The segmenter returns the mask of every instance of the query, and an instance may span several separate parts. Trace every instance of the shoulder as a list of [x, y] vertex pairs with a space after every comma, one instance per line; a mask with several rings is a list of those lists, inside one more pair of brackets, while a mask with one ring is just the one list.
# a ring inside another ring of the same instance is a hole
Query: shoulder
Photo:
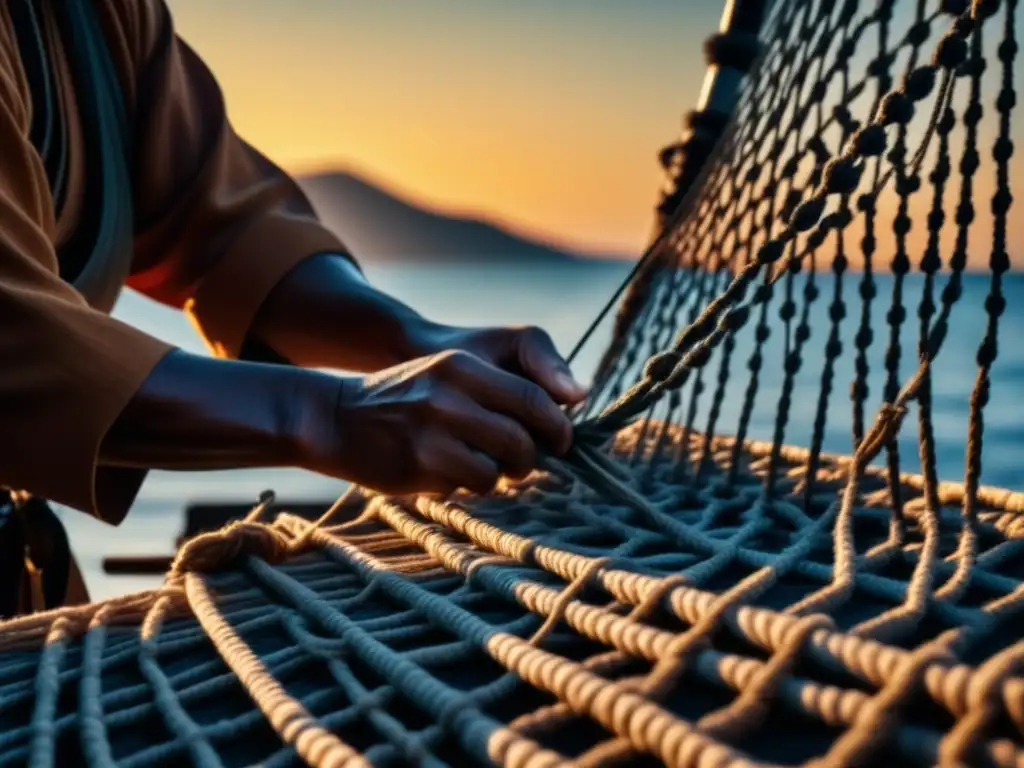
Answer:
[[100, 22], [106, 35], [110, 52], [115, 66], [121, 75], [131, 101], [135, 101], [137, 85], [144, 76], [160, 47], [174, 39], [170, 12], [164, 0], [92, 0]]

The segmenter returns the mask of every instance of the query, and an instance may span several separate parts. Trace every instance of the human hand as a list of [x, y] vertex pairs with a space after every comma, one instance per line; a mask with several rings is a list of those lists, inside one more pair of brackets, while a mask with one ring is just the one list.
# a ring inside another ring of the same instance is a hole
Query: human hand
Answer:
[[569, 371], [547, 338], [532, 331], [487, 329], [465, 332], [461, 349], [449, 350], [407, 362], [361, 379], [344, 379], [333, 412], [308, 421], [305, 466], [388, 494], [449, 493], [460, 486], [482, 494], [491, 491], [501, 474], [522, 478], [536, 466], [538, 449], [561, 455], [569, 449], [572, 439], [572, 424], [556, 402], [571, 404], [583, 397], [582, 387], [563, 377]]
[[419, 334], [418, 347], [425, 355], [451, 350], [460, 350], [468, 352], [498, 368], [530, 380], [544, 389], [560, 405], [575, 405], [585, 397], [586, 391], [574, 378], [568, 365], [558, 352], [549, 335], [541, 329], [532, 326], [465, 328], [446, 326], [433, 326]]

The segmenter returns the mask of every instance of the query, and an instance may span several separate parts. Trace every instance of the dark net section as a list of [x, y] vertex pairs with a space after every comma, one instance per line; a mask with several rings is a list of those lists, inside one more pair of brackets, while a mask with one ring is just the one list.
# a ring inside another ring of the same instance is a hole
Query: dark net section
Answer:
[[[791, 448], [774, 460], [770, 444], [749, 444], [737, 466], [731, 440], [712, 439], [709, 475], [732, 475], [734, 494], [723, 495], [710, 485], [691, 495], [673, 494], [669, 465], [657, 471], [663, 512], [608, 502], [580, 486], [541, 476], [480, 501], [354, 499], [327, 525], [281, 514], [271, 527], [252, 522], [192, 541], [163, 590], [5, 624], [0, 659], [0, 765], [321, 765], [535, 766], [604, 764], [703, 766], [824, 764], [1014, 765], [1024, 758], [1020, 635], [1022, 556], [1018, 497], [982, 487], [979, 495], [978, 558], [970, 585], [954, 599], [921, 599], [927, 590], [907, 588], [933, 534], [938, 543], [930, 574], [936, 585], [955, 574], [963, 487], [940, 486], [938, 507], [928, 511], [919, 496], [921, 478], [906, 477], [907, 543], [902, 550], [891, 547], [888, 494], [882, 473], [867, 471], [857, 512], [860, 556], [856, 581], [827, 617], [810, 609], [833, 592], [834, 497], [844, 486], [850, 458], [823, 457], [810, 513], [795, 501], [807, 454]], [[613, 456], [651, 458], [654, 442], [637, 446], [638, 428], [620, 435]], [[792, 500], [764, 502], [764, 475], [776, 460], [787, 469], [777, 489]], [[694, 435], [684, 451], [699, 457], [705, 440]], [[679, 429], [664, 444], [683, 450]]]
[[[811, 475], [822, 450], [853, 452], [860, 448], [881, 408], [894, 405], [902, 422], [887, 433], [877, 460], [895, 477], [905, 470], [977, 484], [981, 472], [984, 409], [1012, 415], [1019, 365], [998, 371], [999, 319], [1011, 328], [1024, 324], [1019, 276], [1008, 272], [1007, 228], [1010, 210], [1017, 2], [854, 0], [835, 2], [785, 0], [769, 5], [758, 44], [742, 34], [734, 42], [760, 51], [712, 157], [691, 184], [693, 162], [668, 162], [680, 185], [668, 199], [673, 213], [622, 307], [589, 407], [581, 415], [583, 430], [617, 428], [633, 417], [653, 417], [710, 435], [718, 433], [807, 446]], [[1024, 476], [990, 448], [988, 482], [1022, 487]], [[676, 147], [675, 155], [706, 151], [705, 142]], [[681, 476], [700, 471], [701, 462], [680, 467]], [[904, 501], [894, 492], [893, 504], [898, 513]]]

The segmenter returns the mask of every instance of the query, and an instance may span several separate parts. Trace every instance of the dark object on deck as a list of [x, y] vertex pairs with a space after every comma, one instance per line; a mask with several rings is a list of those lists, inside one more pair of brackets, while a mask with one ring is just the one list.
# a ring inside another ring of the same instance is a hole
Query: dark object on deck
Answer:
[[103, 571], [110, 575], [162, 575], [169, 570], [172, 560], [172, 556], [154, 555], [148, 556], [114, 556], [103, 559]]
[[36, 498], [0, 491], [0, 617], [12, 617], [28, 611], [39, 611], [63, 605], [77, 605], [88, 601], [88, 595], [76, 562], [71, 552], [64, 526], [47, 502]]

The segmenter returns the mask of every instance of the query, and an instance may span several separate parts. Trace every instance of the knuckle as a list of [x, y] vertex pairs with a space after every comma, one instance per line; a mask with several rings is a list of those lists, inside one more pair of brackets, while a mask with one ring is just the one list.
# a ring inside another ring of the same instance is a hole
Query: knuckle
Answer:
[[422, 402], [424, 413], [428, 421], [434, 422], [447, 420], [456, 407], [451, 392], [442, 387], [436, 387], [431, 389]]
[[504, 433], [504, 451], [507, 458], [516, 469], [532, 467], [536, 458], [536, 448], [528, 433], [518, 425], [514, 425]]
[[454, 375], [464, 372], [472, 363], [472, 355], [464, 350], [448, 350], [438, 354], [435, 359], [435, 367], [444, 375]]
[[546, 331], [539, 327], [530, 325], [522, 327], [518, 331], [521, 338], [526, 345], [538, 348], [544, 348], [553, 347], [553, 343], [551, 337]]
[[513, 346], [519, 350], [519, 354], [525, 354], [529, 352], [546, 352], [555, 348], [554, 342], [545, 330], [536, 326], [520, 326], [512, 331], [514, 341]]
[[521, 397], [523, 405], [528, 414], [534, 417], [541, 417], [547, 414], [549, 399], [546, 393], [537, 385], [530, 382], [524, 382]]

